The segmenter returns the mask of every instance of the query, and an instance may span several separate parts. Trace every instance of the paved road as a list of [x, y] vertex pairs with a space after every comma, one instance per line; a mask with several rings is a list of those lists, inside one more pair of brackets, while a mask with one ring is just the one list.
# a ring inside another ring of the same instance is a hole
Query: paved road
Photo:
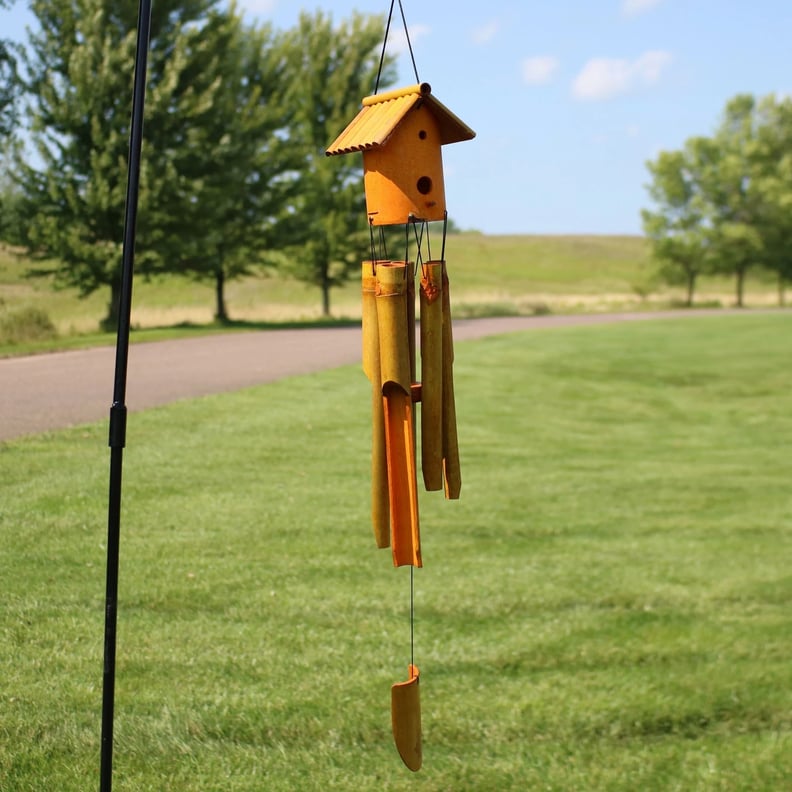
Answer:
[[[361, 356], [360, 328], [340, 328], [263, 331], [205, 336], [184, 340], [132, 344], [129, 355], [126, 405], [132, 412], [187, 398], [236, 390], [286, 377], [358, 362]], [[113, 397], [115, 347], [105, 347], [0, 360], [0, 442], [21, 436], [106, 419]], [[456, 341], [512, 332], [574, 324], [593, 324], [675, 317], [701, 317], [721, 310], [689, 312], [627, 313], [618, 314], [505, 318], [455, 321], [454, 336]]]

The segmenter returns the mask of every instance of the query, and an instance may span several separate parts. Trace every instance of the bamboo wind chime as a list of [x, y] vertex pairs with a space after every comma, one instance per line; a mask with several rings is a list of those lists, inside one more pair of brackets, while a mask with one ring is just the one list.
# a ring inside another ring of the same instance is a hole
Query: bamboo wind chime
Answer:
[[[391, 549], [394, 567], [410, 565], [411, 637], [413, 633], [413, 567], [423, 567], [419, 523], [415, 406], [420, 402], [421, 436], [420, 458], [424, 487], [430, 491], [444, 490], [446, 499], [459, 498], [461, 486], [453, 380], [453, 352], [449, 284], [445, 258], [447, 223], [441, 145], [472, 139], [476, 134], [433, 96], [429, 84], [419, 84], [363, 98], [361, 111], [326, 151], [327, 156], [362, 152], [367, 211], [371, 235], [371, 259], [362, 263], [362, 365], [371, 385], [372, 438], [371, 483], [372, 522], [376, 546]], [[413, 772], [421, 768], [422, 758], [419, 676], [412, 649], [407, 681], [394, 684], [391, 691], [392, 728], [397, 749], [403, 761]], [[405, 258], [394, 260], [387, 255], [385, 226], [404, 226]], [[420, 381], [416, 380], [415, 279], [420, 274]], [[429, 241], [429, 222], [443, 222], [442, 255], [433, 261]], [[415, 262], [409, 260], [411, 234], [416, 242]]]

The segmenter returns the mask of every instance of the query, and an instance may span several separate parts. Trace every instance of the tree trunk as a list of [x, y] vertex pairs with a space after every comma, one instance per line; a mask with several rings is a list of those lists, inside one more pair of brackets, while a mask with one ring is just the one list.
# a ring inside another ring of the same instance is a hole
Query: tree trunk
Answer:
[[112, 332], [118, 330], [118, 325], [120, 309], [121, 282], [120, 277], [113, 278], [110, 284], [111, 291], [110, 298], [107, 307], [107, 312], [104, 318], [100, 322], [100, 327], [103, 331]]
[[322, 294], [322, 315], [326, 318], [330, 317], [330, 291], [331, 285], [328, 278], [324, 277], [322, 280], [321, 288]]
[[696, 274], [694, 271], [689, 271], [687, 277], [687, 288], [686, 307], [691, 308], [693, 305], [696, 276]]
[[736, 307], [743, 308], [744, 281], [745, 279], [745, 268], [740, 267], [736, 272]]
[[229, 319], [226, 307], [224, 294], [225, 274], [222, 265], [216, 269], [215, 288], [216, 307], [215, 310], [215, 320], [220, 323], [227, 323]]

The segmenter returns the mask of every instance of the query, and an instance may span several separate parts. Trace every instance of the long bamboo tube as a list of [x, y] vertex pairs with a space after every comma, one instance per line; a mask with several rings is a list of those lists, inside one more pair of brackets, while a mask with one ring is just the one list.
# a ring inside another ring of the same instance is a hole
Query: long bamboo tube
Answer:
[[422, 566], [420, 547], [417, 486], [412, 398], [409, 333], [415, 331], [408, 323], [408, 274], [409, 266], [407, 262], [380, 262], [377, 267], [377, 314], [379, 333], [380, 371], [385, 423], [385, 438], [389, 492], [392, 554], [395, 566], [407, 565]]
[[378, 548], [388, 547], [390, 543], [389, 501], [384, 416], [380, 368], [379, 337], [376, 296], [376, 262], [364, 261], [362, 265], [362, 360], [364, 372], [371, 383], [372, 444], [371, 457], [371, 515], [374, 538]]
[[421, 456], [424, 485], [429, 492], [443, 489], [443, 337], [442, 262], [432, 261], [422, 265], [420, 288], [421, 407]]
[[443, 362], [442, 366], [443, 388], [443, 411], [442, 415], [443, 431], [443, 467], [445, 482], [445, 497], [449, 499], [458, 499], [461, 491], [461, 476], [459, 456], [453, 375], [453, 365], [454, 355], [451, 319], [450, 294], [449, 282], [445, 262], [443, 262], [442, 273], [442, 342]]

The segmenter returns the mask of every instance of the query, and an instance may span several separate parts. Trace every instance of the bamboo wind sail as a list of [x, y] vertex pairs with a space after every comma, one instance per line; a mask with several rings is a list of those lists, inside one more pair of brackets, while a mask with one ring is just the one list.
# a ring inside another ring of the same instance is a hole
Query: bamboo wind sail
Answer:
[[379, 338], [376, 293], [376, 262], [364, 261], [362, 267], [362, 331], [363, 347], [362, 358], [364, 372], [371, 383], [372, 440], [371, 463], [371, 509], [372, 525], [376, 544], [379, 549], [390, 546], [390, 533], [388, 477], [385, 437], [385, 424], [380, 365]]
[[408, 320], [409, 311], [408, 284], [411, 279], [410, 264], [403, 262], [378, 262], [376, 278], [376, 301], [379, 336], [380, 371], [384, 417], [393, 561], [395, 566], [410, 565], [422, 567], [419, 527], [417, 481], [409, 334], [413, 332]]
[[427, 491], [443, 490], [443, 334], [442, 261], [431, 261], [421, 267], [420, 300], [421, 398], [421, 459], [424, 484]]
[[445, 495], [447, 499], [459, 499], [461, 490], [461, 476], [459, 456], [453, 374], [454, 351], [451, 319], [450, 290], [445, 263], [443, 261], [442, 274], [442, 381], [442, 399], [443, 403], [442, 416], [443, 471]]
[[422, 739], [419, 679], [420, 673], [418, 668], [414, 664], [409, 664], [409, 679], [405, 682], [397, 683], [391, 686], [391, 699], [392, 729], [396, 746], [401, 758], [409, 769], [413, 771], [420, 770], [422, 763]]

